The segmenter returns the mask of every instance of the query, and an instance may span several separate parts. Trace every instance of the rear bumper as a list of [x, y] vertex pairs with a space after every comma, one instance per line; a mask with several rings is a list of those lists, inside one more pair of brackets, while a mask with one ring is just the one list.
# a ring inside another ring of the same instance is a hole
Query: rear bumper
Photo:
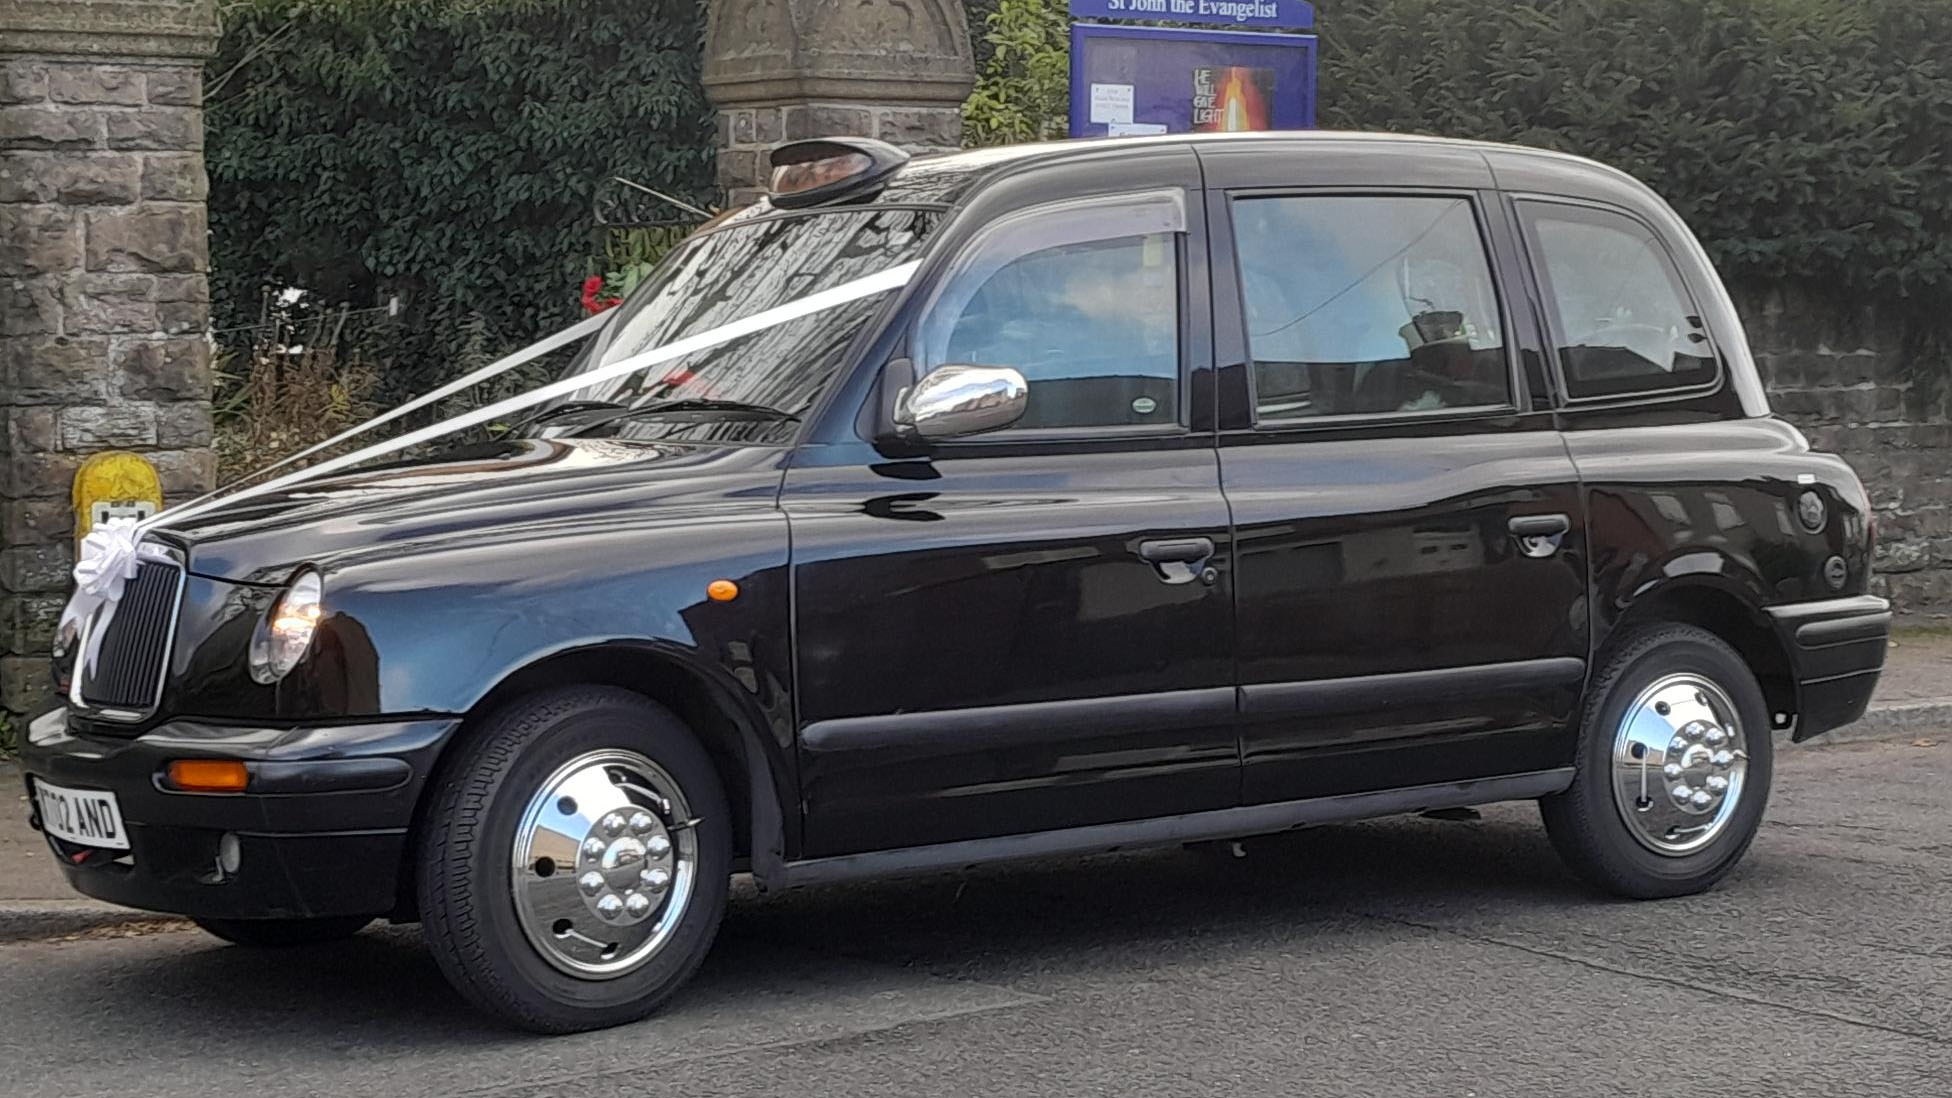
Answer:
[[[265, 729], [168, 722], [132, 739], [70, 733], [62, 710], [34, 721], [20, 759], [30, 786], [36, 778], [69, 788], [114, 792], [127, 829], [130, 851], [118, 852], [76, 846], [48, 837], [69, 884], [86, 895], [130, 907], [210, 918], [289, 918], [390, 914], [398, 905], [401, 875], [415, 805], [441, 747], [460, 723], [454, 717], [323, 727]], [[252, 775], [246, 793], [194, 794], [163, 789], [158, 777], [170, 760], [202, 757], [244, 760]], [[236, 857], [228, 868], [219, 859], [226, 835], [234, 836]]]
[[1871, 595], [1773, 607], [1768, 610], [1789, 654], [1797, 686], [1798, 716], [1792, 737], [1797, 743], [1859, 719], [1868, 707], [1885, 661], [1892, 618], [1889, 601]]

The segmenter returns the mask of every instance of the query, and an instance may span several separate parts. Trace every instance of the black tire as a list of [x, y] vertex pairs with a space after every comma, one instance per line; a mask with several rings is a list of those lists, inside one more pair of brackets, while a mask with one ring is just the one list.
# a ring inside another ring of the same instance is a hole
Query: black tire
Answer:
[[[731, 818], [713, 761], [688, 728], [666, 708], [621, 687], [578, 686], [553, 689], [515, 701], [486, 718], [445, 762], [431, 796], [418, 849], [417, 893], [425, 938], [445, 977], [473, 1005], [517, 1027], [540, 1033], [578, 1032], [636, 1021], [655, 1011], [691, 977], [710, 948], [724, 912], [731, 869]], [[528, 801], [559, 766], [588, 752], [624, 748], [652, 760], [678, 782], [696, 817], [698, 867], [690, 900], [663, 947], [633, 972], [605, 979], [577, 977], [552, 966], [524, 934], [511, 893], [513, 846]]]
[[237, 945], [259, 948], [287, 948], [329, 943], [351, 938], [373, 921], [369, 916], [339, 917], [283, 919], [195, 919], [196, 925], [214, 936]]
[[[1574, 783], [1568, 790], [1538, 802], [1551, 841], [1570, 869], [1593, 886], [1622, 897], [1648, 899], [1694, 894], [1713, 886], [1737, 864], [1757, 832], [1770, 791], [1773, 757], [1772, 727], [1767, 703], [1751, 669], [1729, 645], [1706, 630], [1681, 623], [1643, 626], [1623, 635], [1611, 646], [1591, 684], [1582, 719]], [[1747, 769], [1737, 804], [1720, 832], [1698, 850], [1678, 855], [1651, 850], [1636, 839], [1615, 803], [1612, 774], [1614, 739], [1620, 722], [1641, 692], [1664, 676], [1676, 673], [1695, 673], [1718, 685], [1734, 704], [1746, 742]]]

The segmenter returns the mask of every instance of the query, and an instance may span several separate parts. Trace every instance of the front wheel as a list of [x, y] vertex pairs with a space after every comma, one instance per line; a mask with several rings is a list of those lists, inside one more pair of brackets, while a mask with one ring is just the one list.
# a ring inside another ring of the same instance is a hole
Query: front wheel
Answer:
[[637, 1021], [657, 1008], [693, 974], [709, 948], [726, 904], [731, 864], [731, 820], [715, 768], [697, 739], [669, 710], [633, 692], [613, 687], [571, 687], [538, 694], [501, 709], [476, 729], [446, 766], [430, 807], [420, 849], [419, 898], [425, 936], [445, 976], [472, 1003], [522, 1028], [552, 1034]]
[[1541, 813], [1553, 845], [1572, 870], [1597, 887], [1629, 898], [1660, 898], [1695, 893], [1713, 886], [1739, 862], [1759, 827], [1771, 784], [1773, 749], [1768, 707], [1753, 672], [1723, 640], [1696, 626], [1671, 624], [1645, 627], [1621, 638], [1594, 678], [1584, 714], [1573, 785], [1563, 793], [1540, 800]]

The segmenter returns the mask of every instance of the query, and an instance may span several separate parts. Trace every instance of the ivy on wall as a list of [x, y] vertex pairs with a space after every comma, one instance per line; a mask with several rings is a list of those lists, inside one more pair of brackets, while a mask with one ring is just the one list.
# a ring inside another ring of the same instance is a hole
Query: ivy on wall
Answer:
[[713, 115], [699, 82], [704, 7], [695, 0], [241, 0], [227, 9], [220, 53], [207, 67], [207, 158], [211, 178], [213, 297], [219, 329], [256, 320], [264, 285], [304, 287], [325, 301], [372, 304], [398, 292], [409, 310], [386, 364], [389, 388], [453, 372], [441, 357], [461, 323], [487, 324], [494, 344], [516, 343], [578, 314], [577, 287], [595, 251], [591, 195], [610, 175], [620, 175], [695, 200], [711, 200]]

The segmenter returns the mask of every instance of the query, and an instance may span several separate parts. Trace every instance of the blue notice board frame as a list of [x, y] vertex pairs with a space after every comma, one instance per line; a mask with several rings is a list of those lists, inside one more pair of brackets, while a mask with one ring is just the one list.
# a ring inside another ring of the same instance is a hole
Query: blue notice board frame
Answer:
[[[1211, 84], [1216, 73], [1238, 74], [1253, 85], [1244, 93], [1258, 105], [1245, 110], [1245, 121], [1267, 123], [1250, 127], [1278, 130], [1309, 129], [1315, 126], [1317, 89], [1317, 39], [1314, 35], [1246, 32], [1073, 23], [1071, 32], [1069, 133], [1073, 137], [1105, 137], [1111, 127], [1106, 121], [1092, 122], [1093, 84], [1131, 88], [1131, 122], [1143, 126], [1164, 126], [1167, 133], [1185, 133], [1214, 128], [1196, 116], [1211, 113], [1194, 102], [1197, 95], [1210, 102], [1212, 88], [1196, 88], [1197, 81]], [[1266, 118], [1256, 116], [1257, 107], [1265, 107]], [[1244, 117], [1237, 106], [1233, 117]]]
[[1311, 29], [1315, 22], [1315, 9], [1310, 0], [1069, 0], [1069, 13], [1076, 18], [1217, 23], [1243, 28], [1265, 29], [1270, 28]]

